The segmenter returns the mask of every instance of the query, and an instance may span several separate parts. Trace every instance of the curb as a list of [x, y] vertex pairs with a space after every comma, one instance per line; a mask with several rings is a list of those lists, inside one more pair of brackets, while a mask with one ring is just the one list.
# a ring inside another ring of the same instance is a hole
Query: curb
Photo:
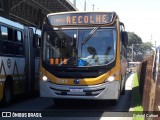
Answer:
[[[133, 100], [134, 102], [133, 98], [134, 100], [134, 88], [133, 90], [134, 84], [134, 77], [133, 75], [132, 86], [132, 92], [131, 99], [131, 103], [129, 111], [134, 111], [133, 104]], [[135, 73], [131, 73], [134, 74], [135, 76]]]

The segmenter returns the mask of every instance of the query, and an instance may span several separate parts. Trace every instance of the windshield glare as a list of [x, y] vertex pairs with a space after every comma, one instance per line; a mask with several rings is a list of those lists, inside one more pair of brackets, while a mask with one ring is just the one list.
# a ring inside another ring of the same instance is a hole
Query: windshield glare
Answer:
[[[116, 33], [115, 29], [99, 28], [92, 34], [91, 33], [93, 29], [61, 29], [50, 31], [45, 32], [44, 37], [44, 39], [43, 60], [47, 63], [54, 66], [67, 66], [72, 67], [74, 66], [83, 67], [102, 66], [108, 64], [114, 60], [115, 59]], [[82, 42], [87, 39], [87, 41], [83, 45]]]

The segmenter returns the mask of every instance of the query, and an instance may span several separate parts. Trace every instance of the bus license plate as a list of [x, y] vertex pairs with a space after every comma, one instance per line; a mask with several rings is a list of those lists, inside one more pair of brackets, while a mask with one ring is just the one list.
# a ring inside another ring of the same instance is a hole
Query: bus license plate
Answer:
[[83, 89], [70, 89], [70, 92], [83, 92]]

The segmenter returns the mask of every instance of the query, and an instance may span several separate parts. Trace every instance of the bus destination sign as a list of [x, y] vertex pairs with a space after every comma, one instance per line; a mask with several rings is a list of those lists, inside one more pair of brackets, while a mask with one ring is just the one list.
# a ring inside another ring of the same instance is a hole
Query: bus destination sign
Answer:
[[54, 26], [59, 26], [74, 25], [85, 25], [100, 24], [108, 24], [112, 22], [114, 17], [115, 12], [106, 13], [108, 12], [99, 12], [91, 13], [87, 13], [83, 12], [85, 13], [74, 13], [58, 14], [54, 14], [48, 15], [48, 19], [49, 23], [50, 24]]

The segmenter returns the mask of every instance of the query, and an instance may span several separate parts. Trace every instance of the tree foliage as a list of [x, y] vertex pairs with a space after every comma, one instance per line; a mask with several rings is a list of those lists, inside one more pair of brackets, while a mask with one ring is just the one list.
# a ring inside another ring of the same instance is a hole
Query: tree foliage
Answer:
[[132, 50], [131, 46], [132, 47], [133, 44], [134, 48], [133, 46], [133, 50], [136, 54], [140, 53], [144, 54], [149, 51], [152, 50], [153, 44], [152, 44], [149, 42], [143, 42], [141, 38], [133, 32], [128, 32], [128, 44], [129, 48], [128, 51], [131, 52]]
[[140, 46], [140, 50], [137, 52], [140, 52], [144, 54], [151, 51], [153, 46], [154, 45], [149, 42], [145, 42], [141, 44], [143, 45]]
[[133, 32], [128, 32], [128, 46], [132, 46], [132, 44], [142, 44], [142, 40], [138, 35]]
[[[142, 56], [146, 54], [147, 54], [152, 50], [153, 46], [154, 45], [149, 42], [143, 42], [141, 38], [136, 34], [133, 32], [128, 32], [128, 46], [127, 51], [132, 57], [132, 48], [133, 46], [133, 51], [136, 56], [133, 57], [135, 58], [139, 58], [135, 60], [137, 60], [141, 57], [139, 56]], [[144, 57], [140, 58], [142, 59]]]

